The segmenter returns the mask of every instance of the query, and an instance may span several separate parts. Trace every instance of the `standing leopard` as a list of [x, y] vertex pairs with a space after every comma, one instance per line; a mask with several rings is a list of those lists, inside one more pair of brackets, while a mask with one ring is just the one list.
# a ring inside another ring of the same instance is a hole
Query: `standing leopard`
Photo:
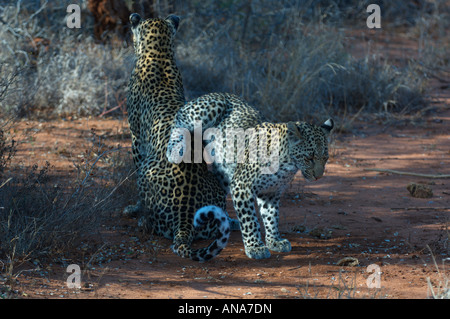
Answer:
[[[169, 161], [182, 164], [188, 152], [186, 141], [192, 133], [201, 131], [208, 160], [213, 164], [215, 174], [220, 178], [222, 186], [231, 194], [240, 225], [246, 254], [250, 258], [261, 259], [270, 257], [270, 250], [280, 252], [288, 252], [292, 249], [289, 240], [281, 238], [278, 228], [279, 218], [279, 204], [282, 193], [299, 169], [307, 181], [314, 181], [322, 177], [328, 157], [328, 137], [334, 125], [333, 120], [329, 119], [319, 126], [303, 122], [273, 123], [265, 121], [258, 111], [234, 95], [225, 93], [211, 93], [189, 102], [179, 110], [176, 116], [166, 154]], [[265, 227], [265, 244], [263, 243], [255, 207], [255, 198]], [[234, 134], [243, 131], [249, 134]]]
[[[140, 211], [145, 226], [157, 234], [173, 240], [172, 250], [180, 256], [199, 261], [206, 261], [217, 255], [227, 244], [232, 225], [225, 211], [226, 193], [215, 176], [209, 172], [205, 163], [186, 164], [175, 165], [169, 162], [165, 155], [174, 119], [178, 111], [185, 103], [182, 79], [174, 58], [173, 41], [180, 19], [173, 14], [164, 19], [151, 19], [143, 20], [139, 15], [134, 13], [130, 17], [134, 48], [136, 57], [135, 64], [129, 83], [129, 92], [127, 98], [128, 119], [132, 140], [132, 157], [137, 169], [137, 179], [140, 204], [126, 208], [124, 213], [128, 214]], [[191, 246], [194, 239], [215, 239], [208, 247], [194, 250]]]

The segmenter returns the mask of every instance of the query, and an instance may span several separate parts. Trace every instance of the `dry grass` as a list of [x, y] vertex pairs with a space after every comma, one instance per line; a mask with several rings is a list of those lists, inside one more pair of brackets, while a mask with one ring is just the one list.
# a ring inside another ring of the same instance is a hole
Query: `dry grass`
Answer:
[[[446, 68], [445, 48], [430, 43], [430, 30], [439, 30], [441, 37], [447, 31], [444, 27], [447, 15], [441, 0], [429, 4], [420, 2], [417, 6], [399, 3], [381, 3], [384, 21], [394, 17], [397, 24], [412, 26], [418, 33], [423, 44], [423, 59], [403, 69], [399, 69], [370, 56], [356, 61], [344, 50], [342, 30], [348, 25], [364, 25], [366, 2], [313, 0], [307, 1], [280, 1], [255, 0], [251, 2], [235, 1], [177, 3], [182, 20], [176, 43], [177, 58], [183, 76], [187, 98], [191, 99], [203, 94], [215, 91], [231, 92], [239, 95], [260, 109], [270, 120], [283, 121], [297, 119], [321, 120], [329, 115], [345, 121], [352, 114], [411, 114], [426, 106], [424, 68]], [[25, 116], [53, 116], [99, 114], [122, 105], [126, 97], [128, 80], [133, 64], [133, 49], [113, 36], [107, 44], [96, 43], [92, 36], [93, 24], [88, 12], [83, 10], [83, 29], [69, 30], [64, 24], [64, 1], [41, 1], [42, 7], [33, 2], [19, 1], [17, 5], [0, 5], [0, 38], [5, 49], [0, 55], [3, 76], [11, 76], [19, 67], [20, 71], [1, 102], [1, 111]], [[437, 56], [441, 62], [431, 63]], [[36, 44], [36, 38], [45, 40]]]
[[[119, 41], [106, 44], [100, 44], [95, 42], [90, 32], [93, 26], [79, 29], [70, 29], [65, 26], [65, 1], [45, 1], [38, 9], [29, 2], [18, 1], [16, 5], [0, 6], [0, 40], [4, 49], [0, 54], [0, 62], [6, 75], [18, 69], [22, 70], [10, 87], [0, 103], [2, 111], [28, 117], [38, 116], [46, 118], [57, 115], [86, 115], [99, 114], [107, 108], [113, 107], [125, 99], [127, 84], [132, 65], [132, 48], [127, 48]], [[82, 21], [88, 24], [90, 20], [86, 18]], [[83, 18], [89, 14], [83, 10]], [[35, 12], [29, 11], [34, 8]]]
[[350, 56], [343, 46], [343, 33], [339, 28], [344, 21], [334, 23], [338, 17], [329, 15], [333, 12], [329, 7], [326, 20], [323, 15], [311, 13], [317, 2], [311, 1], [304, 5], [294, 1], [289, 7], [264, 1], [254, 1], [249, 14], [245, 7], [218, 20], [207, 6], [204, 11], [190, 13], [183, 17], [177, 48], [178, 58], [189, 99], [213, 91], [223, 91], [236, 93], [260, 109], [270, 120], [281, 121], [300, 119], [320, 121], [330, 116], [342, 121], [355, 114], [412, 114], [422, 109], [427, 103], [425, 96], [426, 78], [417, 71], [416, 64], [400, 70], [372, 56], [357, 60]]
[[127, 148], [115, 147], [106, 147], [101, 138], [92, 131], [92, 145], [82, 153], [72, 157], [74, 177], [69, 178], [55, 175], [50, 162], [41, 167], [34, 165], [30, 168], [14, 164], [14, 145], [6, 134], [2, 135], [5, 141], [0, 151], [1, 161], [7, 164], [1, 177], [2, 185], [0, 193], [0, 260], [0, 271], [11, 282], [18, 275], [16, 267], [25, 261], [50, 257], [65, 256], [78, 247], [83, 240], [96, 235], [101, 224], [119, 212], [135, 194], [134, 170]]

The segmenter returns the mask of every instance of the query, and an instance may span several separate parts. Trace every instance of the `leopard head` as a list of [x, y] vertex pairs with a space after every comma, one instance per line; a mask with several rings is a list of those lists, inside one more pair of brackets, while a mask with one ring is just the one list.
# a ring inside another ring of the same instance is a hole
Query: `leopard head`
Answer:
[[313, 125], [303, 122], [289, 122], [287, 125], [288, 130], [289, 152], [290, 159], [296, 167], [296, 168], [300, 170], [307, 181], [313, 181], [317, 180], [323, 176], [326, 163], [328, 159], [328, 138], [334, 126], [333, 119], [329, 119], [320, 126]]
[[133, 42], [136, 56], [139, 57], [144, 56], [147, 58], [162, 59], [173, 58], [173, 52], [172, 45], [174, 36], [178, 28], [180, 18], [175, 15], [170, 15], [165, 19], [151, 19], [143, 20], [137, 12], [130, 15], [131, 28], [133, 35]]

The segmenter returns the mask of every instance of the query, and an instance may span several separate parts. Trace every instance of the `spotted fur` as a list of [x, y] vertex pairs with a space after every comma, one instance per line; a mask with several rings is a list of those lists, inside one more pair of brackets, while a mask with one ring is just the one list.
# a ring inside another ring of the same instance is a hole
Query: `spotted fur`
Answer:
[[[165, 155], [173, 121], [178, 111], [185, 102], [181, 75], [176, 65], [173, 47], [173, 39], [179, 24], [179, 17], [171, 15], [165, 19], [153, 19], [143, 20], [137, 13], [130, 16], [136, 60], [129, 84], [129, 93], [127, 99], [128, 120], [132, 138], [132, 156], [137, 169], [140, 204], [126, 208], [124, 213], [128, 215], [141, 213], [140, 224], [150, 231], [173, 240], [173, 251], [180, 256], [200, 261], [209, 260], [218, 254], [227, 244], [230, 226], [225, 209], [226, 193], [215, 176], [208, 171], [205, 163], [175, 165], [169, 162]], [[195, 250], [190, 247], [194, 239], [215, 239], [208, 247]]]
[[[270, 257], [270, 250], [280, 252], [288, 252], [292, 249], [289, 240], [281, 238], [278, 227], [279, 221], [279, 204], [282, 193], [299, 169], [307, 181], [314, 181], [322, 177], [328, 157], [328, 137], [335, 123], [329, 118], [321, 127], [303, 122], [293, 122], [276, 124], [265, 121], [258, 111], [234, 95], [223, 93], [211, 93], [188, 103], [179, 110], [176, 116], [166, 155], [170, 161], [175, 162], [187, 147], [184, 143], [184, 135], [178, 135], [180, 127], [192, 132], [195, 128], [194, 123], [200, 124], [203, 132], [212, 127], [219, 129], [223, 144], [216, 142], [211, 153], [212, 157], [223, 154], [222, 162], [213, 161], [214, 171], [221, 181], [222, 185], [231, 195], [239, 221], [246, 253], [248, 257], [258, 259]], [[235, 155], [232, 161], [226, 161], [227, 151], [226, 145], [231, 142], [227, 140], [229, 129], [252, 129], [265, 133], [252, 140], [246, 135], [240, 137], [245, 146], [244, 151]], [[277, 156], [271, 158], [266, 162], [261, 161], [263, 149], [253, 148], [263, 137], [267, 138], [268, 148], [278, 140], [279, 146]], [[256, 200], [265, 228], [265, 245], [262, 241], [260, 227], [255, 208]], [[205, 138], [205, 150], [214, 137]], [[252, 152], [256, 152], [257, 162], [250, 160]], [[236, 157], [242, 154], [244, 160], [237, 164]], [[263, 173], [263, 169], [272, 169], [271, 173]], [[276, 160], [278, 165], [272, 165]]]

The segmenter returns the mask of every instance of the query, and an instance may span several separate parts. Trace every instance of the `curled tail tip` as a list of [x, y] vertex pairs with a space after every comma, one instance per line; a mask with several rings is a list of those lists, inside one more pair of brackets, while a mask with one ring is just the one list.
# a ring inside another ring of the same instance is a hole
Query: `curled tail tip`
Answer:
[[227, 218], [227, 214], [220, 208], [216, 206], [207, 206], [203, 207], [197, 211], [194, 217], [194, 226], [197, 228], [202, 227], [212, 220], [218, 220], [222, 223], [224, 223], [228, 222]]
[[206, 248], [198, 250], [198, 253], [193, 255], [191, 259], [198, 261], [206, 261], [211, 259], [218, 255], [226, 246], [228, 242], [230, 234], [230, 226], [227, 214], [220, 208], [216, 206], [205, 206], [197, 211], [194, 217], [194, 227], [198, 229], [202, 228], [209, 223], [216, 223], [217, 227], [217, 235], [215, 241]]

